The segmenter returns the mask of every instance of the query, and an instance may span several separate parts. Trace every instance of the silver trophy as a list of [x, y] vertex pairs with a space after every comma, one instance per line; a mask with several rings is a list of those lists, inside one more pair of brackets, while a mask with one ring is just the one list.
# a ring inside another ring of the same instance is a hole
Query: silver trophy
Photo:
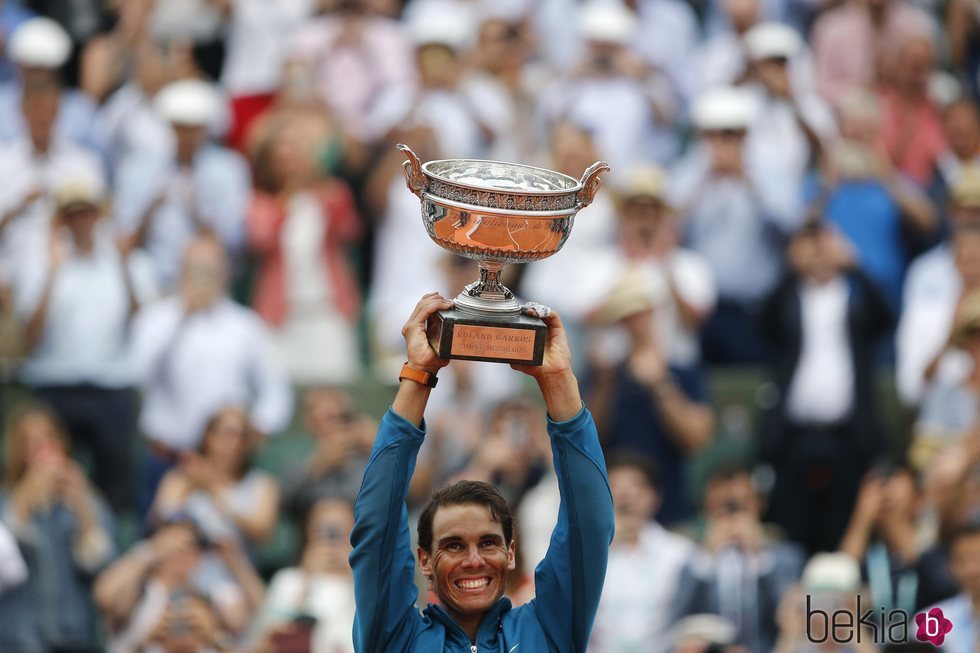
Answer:
[[601, 184], [600, 174], [610, 168], [605, 162], [596, 162], [587, 169], [580, 180], [547, 169], [520, 164], [464, 159], [435, 160], [423, 164], [407, 145], [396, 145], [408, 159], [403, 165], [407, 185], [421, 200], [423, 223], [429, 236], [443, 249], [477, 261], [481, 277], [466, 286], [454, 300], [454, 309], [440, 312], [428, 323], [428, 336], [436, 352], [444, 358], [541, 365], [547, 328], [540, 319], [523, 315], [515, 295], [499, 281], [504, 263], [522, 263], [546, 258], [560, 251], [571, 231], [576, 213], [591, 204]]

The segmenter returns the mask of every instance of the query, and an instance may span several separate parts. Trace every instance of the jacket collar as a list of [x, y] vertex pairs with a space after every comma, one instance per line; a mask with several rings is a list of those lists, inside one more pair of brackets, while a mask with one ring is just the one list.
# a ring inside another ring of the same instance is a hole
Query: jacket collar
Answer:
[[[502, 616], [511, 609], [512, 605], [510, 599], [502, 596], [491, 608], [484, 617], [478, 629], [476, 641], [477, 645], [493, 650], [496, 636], [500, 629]], [[425, 615], [442, 624], [446, 629], [447, 634], [446, 641], [462, 646], [468, 647], [473, 644], [467, 635], [458, 624], [446, 611], [440, 604], [430, 604], [422, 611]]]

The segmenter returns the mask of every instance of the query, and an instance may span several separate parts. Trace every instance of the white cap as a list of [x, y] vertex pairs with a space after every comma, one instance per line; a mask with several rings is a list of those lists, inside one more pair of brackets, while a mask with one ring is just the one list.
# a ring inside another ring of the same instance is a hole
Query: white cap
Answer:
[[43, 16], [25, 21], [13, 34], [8, 45], [8, 55], [11, 60], [20, 66], [54, 69], [60, 68], [67, 60], [71, 53], [72, 41], [67, 32], [55, 21]]
[[591, 0], [582, 7], [579, 13], [579, 30], [584, 37], [592, 42], [619, 44], [626, 44], [631, 42], [635, 33], [637, 20], [632, 11], [618, 1], [598, 0]]
[[155, 108], [164, 119], [173, 124], [208, 127], [215, 123], [221, 114], [220, 98], [215, 88], [209, 83], [194, 79], [185, 79], [168, 84], [157, 93], [154, 102]]
[[699, 130], [748, 129], [754, 120], [756, 113], [756, 104], [750, 92], [738, 87], [716, 87], [705, 92], [697, 98], [692, 109], [692, 121]]
[[57, 210], [62, 211], [85, 206], [97, 208], [102, 205], [108, 195], [105, 180], [99, 175], [89, 170], [78, 169], [70, 171], [67, 175], [60, 178], [53, 190], [53, 194]]
[[780, 23], [772, 22], [757, 24], [749, 30], [743, 38], [746, 51], [750, 60], [756, 61], [774, 58], [792, 58], [801, 50], [803, 43], [799, 34], [792, 28]]
[[449, 6], [435, 5], [430, 9], [424, 10], [412, 18], [407, 27], [408, 34], [413, 43], [418, 47], [426, 45], [444, 45], [455, 51], [462, 51], [473, 43], [475, 28], [472, 15]]
[[532, 8], [532, 0], [486, 0], [481, 3], [479, 12], [481, 22], [487, 22], [493, 20], [498, 20], [506, 22], [518, 22], [528, 17]]
[[811, 558], [805, 567], [802, 576], [802, 582], [804, 590], [811, 593], [819, 592], [850, 593], [857, 591], [861, 583], [861, 575], [859, 566], [856, 560], [846, 553], [818, 553]]

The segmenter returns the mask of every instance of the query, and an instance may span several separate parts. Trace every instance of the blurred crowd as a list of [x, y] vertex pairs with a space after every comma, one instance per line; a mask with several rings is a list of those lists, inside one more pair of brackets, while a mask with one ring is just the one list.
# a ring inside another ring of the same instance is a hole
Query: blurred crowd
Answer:
[[[452, 296], [477, 277], [475, 263], [444, 253], [423, 231], [418, 200], [405, 186], [397, 143], [407, 143], [422, 159], [481, 158], [541, 165], [578, 178], [597, 159], [611, 164], [595, 202], [580, 213], [564, 249], [550, 260], [505, 268], [505, 281], [519, 296], [557, 308], [568, 326], [581, 381], [607, 456], [617, 530], [590, 651], [609, 653], [859, 652], [879, 649], [865, 627], [863, 642], [836, 643], [807, 612], [857, 614], [859, 597], [884, 631], [884, 614], [940, 606], [955, 626], [942, 649], [954, 653], [980, 651], [980, 4], [966, 0], [0, 0], [0, 403], [5, 421], [0, 516], [0, 650], [11, 653], [349, 652], [354, 607], [348, 555], [353, 505], [379, 417], [356, 402], [365, 387], [386, 393], [405, 357], [400, 328], [424, 291]], [[517, 604], [534, 596], [533, 571], [547, 548], [559, 504], [542, 412], [507, 366], [456, 361], [443, 371], [427, 412], [428, 436], [409, 491], [411, 515], [444, 482], [466, 477], [496, 484], [518, 512], [520, 561], [508, 593]], [[750, 441], [737, 456], [711, 455], [725, 439], [711, 378], [761, 370], [765, 382], [749, 389]], [[299, 442], [276, 474], [260, 462], [280, 435]], [[296, 544], [272, 562], [262, 554], [285, 528]], [[896, 388], [896, 402], [882, 402], [882, 388]], [[694, 462], [705, 460], [703, 480], [693, 478]], [[886, 650], [931, 650], [918, 642]]]

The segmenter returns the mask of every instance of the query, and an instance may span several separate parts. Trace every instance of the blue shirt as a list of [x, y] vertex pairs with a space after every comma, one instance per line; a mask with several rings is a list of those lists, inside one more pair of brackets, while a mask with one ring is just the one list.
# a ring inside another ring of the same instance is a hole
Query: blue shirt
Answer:
[[[687, 499], [687, 454], [670, 436], [655, 404], [649, 387], [636, 381], [629, 372], [628, 366], [624, 364], [617, 369], [608, 420], [609, 432], [604, 434], [604, 450], [609, 453], [620, 449], [641, 453], [655, 461], [661, 478], [662, 504], [656, 516], [657, 521], [666, 525], [676, 524], [692, 516], [690, 503]], [[706, 401], [706, 394], [700, 369], [670, 366], [670, 377], [688, 399], [697, 402]]]
[[836, 225], [857, 250], [860, 265], [870, 278], [877, 282], [893, 308], [899, 309], [906, 264], [906, 253], [901, 232], [901, 214], [898, 206], [887, 190], [879, 181], [844, 181], [832, 192], [826, 206], [825, 213], [830, 222]]
[[414, 604], [417, 596], [405, 498], [425, 432], [391, 411], [384, 416], [356, 503], [350, 562], [354, 573], [356, 608], [353, 640], [357, 653], [504, 653], [585, 652], [600, 598], [613, 531], [613, 507], [604, 462], [592, 416], [584, 408], [573, 418], [564, 422], [547, 422], [562, 502], [548, 552], [535, 571], [536, 599], [515, 609], [507, 598], [502, 598], [485, 614], [474, 643], [442, 607], [430, 604], [420, 615]]

